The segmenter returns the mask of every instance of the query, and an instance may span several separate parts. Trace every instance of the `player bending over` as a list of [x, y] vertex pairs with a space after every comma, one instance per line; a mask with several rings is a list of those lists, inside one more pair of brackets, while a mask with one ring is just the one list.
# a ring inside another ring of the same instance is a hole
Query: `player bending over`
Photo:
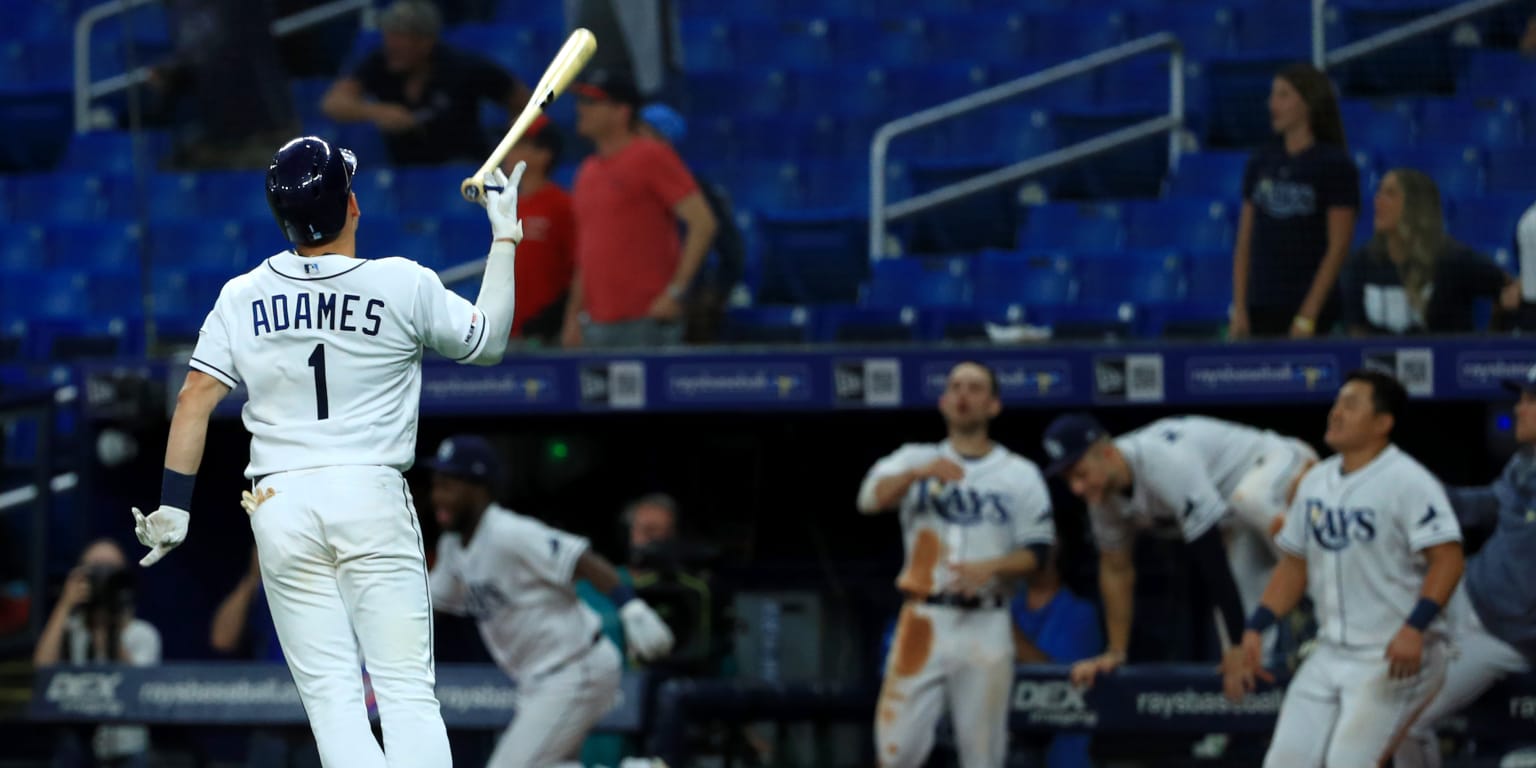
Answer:
[[657, 614], [624, 583], [607, 560], [590, 550], [587, 540], [510, 511], [492, 502], [490, 486], [497, 457], [487, 442], [471, 435], [445, 439], [430, 466], [434, 469], [432, 499], [435, 516], [443, 530], [431, 576], [432, 600], [438, 610], [475, 617], [484, 643], [501, 668], [518, 683], [516, 715], [491, 755], [487, 768], [575, 766], [581, 745], [589, 730], [615, 705], [620, 685], [621, 659], [616, 647], [602, 633], [599, 617], [577, 597], [573, 581], [585, 578], [618, 605], [627, 644], [641, 660], [651, 660], [670, 653], [674, 636]]
[[1270, 432], [1206, 417], [1182, 416], [1162, 419], [1115, 439], [1089, 414], [1063, 414], [1048, 427], [1043, 442], [1051, 461], [1046, 473], [1064, 477], [1072, 492], [1086, 502], [1099, 555], [1100, 586], [1108, 640], [1105, 654], [1074, 664], [1070, 677], [1079, 686], [1090, 686], [1097, 677], [1125, 663], [1132, 629], [1135, 574], [1132, 555], [1135, 534], [1141, 529], [1178, 526], [1215, 601], [1227, 641], [1234, 643], [1241, 634], [1245, 605], [1255, 607], [1275, 558], [1266, 542], [1277, 528], [1301, 473], [1317, 461], [1315, 452], [1305, 443]]
[[[316, 739], [321, 762], [329, 768], [385, 768], [407, 767], [446, 768], [452, 761], [434, 686], [432, 626], [423, 545], [410, 493], [401, 474], [414, 461], [422, 349], [430, 348], [459, 363], [492, 364], [502, 359], [513, 315], [515, 247], [523, 235], [516, 213], [517, 167], [510, 182], [498, 169], [488, 177], [487, 211], [493, 238], [477, 305], [445, 289], [435, 273], [403, 258], [359, 259], [356, 242], [361, 207], [351, 188], [357, 162], [352, 153], [311, 136], [285, 143], [274, 156], [265, 181], [268, 204], [293, 248], [269, 257], [251, 271], [227, 281], [204, 323], [171, 421], [160, 507], [146, 518], [135, 508], [137, 538], [152, 550], [140, 562], [151, 566], [186, 538], [195, 477], [213, 407], [242, 382], [249, 392], [242, 419], [252, 438], [247, 476], [264, 501], [250, 518], [272, 618]], [[360, 672], [365, 657], [385, 734], [382, 751], [370, 728]]]
[[968, 362], [953, 367], [939, 403], [949, 434], [943, 443], [907, 444], [874, 465], [861, 484], [857, 508], [867, 515], [899, 507], [907, 560], [896, 586], [907, 597], [897, 622], [877, 711], [876, 744], [879, 763], [892, 768], [923, 765], [932, 749], [935, 725], [948, 705], [962, 768], [999, 768], [1006, 757], [1008, 697], [1012, 682], [1014, 647], [1008, 605], [1014, 582], [1047, 561], [1055, 536], [1049, 496], [1037, 466], [989, 439], [988, 424], [1001, 410], [995, 375], [984, 365]]
[[1440, 719], [1465, 707], [1507, 674], [1529, 672], [1536, 661], [1536, 366], [1532, 367], [1523, 380], [1505, 382], [1506, 387], [1520, 394], [1515, 409], [1515, 436], [1521, 447], [1492, 486], [1449, 490], [1460, 523], [1468, 529], [1493, 527], [1493, 533], [1467, 563], [1466, 574], [1447, 610], [1456, 618], [1453, 639], [1458, 651], [1448, 665], [1445, 685], [1428, 706], [1396, 753], [1395, 768], [1438, 768], [1441, 764], [1440, 746], [1433, 729]]
[[1229, 696], [1236, 699], [1253, 689], [1255, 677], [1273, 679], [1262, 667], [1260, 633], [1310, 593], [1319, 623], [1318, 641], [1287, 689], [1265, 763], [1266, 768], [1348, 768], [1384, 765], [1409, 727], [1444, 682], [1451, 628], [1441, 613], [1464, 571], [1460, 528], [1440, 483], [1420, 464], [1389, 441], [1408, 398], [1400, 383], [1382, 372], [1351, 372], [1329, 413], [1325, 441], [1337, 453], [1307, 472], [1276, 542], [1283, 554], [1242, 638], [1241, 664], [1227, 666], [1224, 683]]

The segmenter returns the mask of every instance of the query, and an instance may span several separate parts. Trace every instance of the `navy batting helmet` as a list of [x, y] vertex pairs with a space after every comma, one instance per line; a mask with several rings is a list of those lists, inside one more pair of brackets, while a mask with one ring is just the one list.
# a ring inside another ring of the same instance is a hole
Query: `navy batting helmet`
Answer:
[[346, 225], [352, 179], [358, 161], [350, 150], [334, 147], [320, 138], [307, 136], [289, 141], [274, 154], [267, 176], [266, 191], [269, 206], [288, 240], [297, 245], [321, 245], [334, 239]]

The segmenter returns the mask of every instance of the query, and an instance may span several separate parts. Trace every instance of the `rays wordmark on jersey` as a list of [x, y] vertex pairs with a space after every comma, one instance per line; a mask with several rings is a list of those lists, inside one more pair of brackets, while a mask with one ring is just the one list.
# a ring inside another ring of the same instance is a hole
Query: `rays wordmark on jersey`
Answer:
[[1369, 508], [1330, 508], [1318, 499], [1308, 499], [1306, 507], [1307, 524], [1314, 541], [1325, 550], [1338, 551], [1347, 548], [1351, 542], [1371, 542], [1376, 536], [1376, 512]]
[[950, 523], [962, 526], [982, 524], [1006, 524], [1013, 518], [1002, 494], [982, 491], [953, 484], [944, 485], [935, 492], [932, 479], [924, 479], [918, 490], [918, 514], [933, 513]]
[[510, 601], [492, 582], [472, 582], [467, 584], [465, 603], [466, 612], [472, 617], [479, 619], [490, 617], [506, 607]]

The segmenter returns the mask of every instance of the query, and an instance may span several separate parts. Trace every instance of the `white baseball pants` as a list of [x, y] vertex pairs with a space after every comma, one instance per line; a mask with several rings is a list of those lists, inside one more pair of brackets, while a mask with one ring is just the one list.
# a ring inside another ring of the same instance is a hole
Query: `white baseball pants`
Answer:
[[518, 681], [516, 712], [513, 722], [498, 741], [486, 768], [545, 768], [575, 760], [589, 731], [616, 704], [620, 686], [621, 659], [613, 643], [604, 638], [594, 642], [587, 653], [556, 669], [527, 681]]
[[[1222, 526], [1229, 563], [1245, 615], [1249, 615], [1257, 608], [1278, 556], [1273, 540], [1302, 474], [1317, 462], [1317, 455], [1311, 447], [1300, 440], [1285, 439], [1263, 454], [1243, 476], [1228, 501], [1233, 513], [1230, 524]], [[1277, 633], [1272, 627], [1263, 634], [1266, 654], [1274, 650]], [[1230, 642], [1237, 643], [1240, 638], [1231, 638]]]
[[1392, 680], [1383, 648], [1345, 649], [1330, 643], [1319, 643], [1288, 687], [1265, 761], [1264, 768], [1375, 768], [1391, 756], [1411, 726], [1440, 689], [1445, 679], [1448, 650], [1444, 642], [1426, 640], [1420, 673], [1410, 679]]
[[[322, 764], [330, 768], [450, 768], [451, 756], [435, 688], [431, 608], [422, 539], [414, 505], [402, 475], [392, 468], [376, 466], [342, 466], [271, 474], [256, 486], [276, 492], [256, 509], [251, 519], [265, 590], [278, 636], [314, 733]], [[373, 736], [365, 706], [361, 667], [366, 663], [376, 697], [385, 741], [383, 751]]]
[[1409, 737], [1397, 750], [1394, 760], [1395, 768], [1438, 768], [1441, 764], [1440, 746], [1434, 728], [1440, 720], [1462, 709], [1476, 699], [1495, 683], [1510, 674], [1530, 671], [1530, 663], [1518, 650], [1487, 632], [1465, 592], [1465, 581], [1458, 586], [1447, 609], [1454, 631], [1455, 654], [1448, 664], [1445, 684], [1410, 730]]
[[879, 764], [885, 768], [915, 768], [924, 764], [934, 744], [936, 724], [948, 706], [961, 768], [1000, 768], [1006, 759], [1008, 704], [1013, 681], [1014, 653], [1010, 614], [1006, 608], [961, 609], [909, 601], [902, 608], [895, 631], [876, 714], [876, 747]]

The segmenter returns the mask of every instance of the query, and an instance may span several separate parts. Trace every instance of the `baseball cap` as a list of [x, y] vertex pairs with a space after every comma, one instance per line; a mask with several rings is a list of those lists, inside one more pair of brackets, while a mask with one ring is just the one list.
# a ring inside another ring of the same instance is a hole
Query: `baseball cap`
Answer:
[[1047, 475], [1056, 475], [1069, 469], [1081, 459], [1095, 442], [1108, 436], [1107, 430], [1091, 415], [1086, 413], [1066, 413], [1054, 419], [1047, 428], [1042, 439], [1043, 447], [1051, 461], [1046, 470]]
[[472, 435], [459, 435], [447, 438], [440, 444], [434, 457], [425, 462], [426, 466], [439, 473], [489, 484], [497, 464], [497, 458], [494, 450], [484, 438]]
[[1522, 379], [1506, 379], [1502, 383], [1506, 389], [1518, 394], [1525, 393], [1536, 393], [1536, 365], [1533, 365]]
[[642, 101], [638, 89], [630, 79], [621, 74], [607, 70], [596, 70], [583, 81], [575, 85], [574, 89], [579, 96], [598, 101], [610, 101], [628, 105], [638, 110]]
[[687, 128], [686, 119], [674, 109], [666, 104], [658, 102], [654, 102], [641, 109], [640, 114], [641, 120], [648, 124], [669, 143], [677, 145], [686, 137]]

